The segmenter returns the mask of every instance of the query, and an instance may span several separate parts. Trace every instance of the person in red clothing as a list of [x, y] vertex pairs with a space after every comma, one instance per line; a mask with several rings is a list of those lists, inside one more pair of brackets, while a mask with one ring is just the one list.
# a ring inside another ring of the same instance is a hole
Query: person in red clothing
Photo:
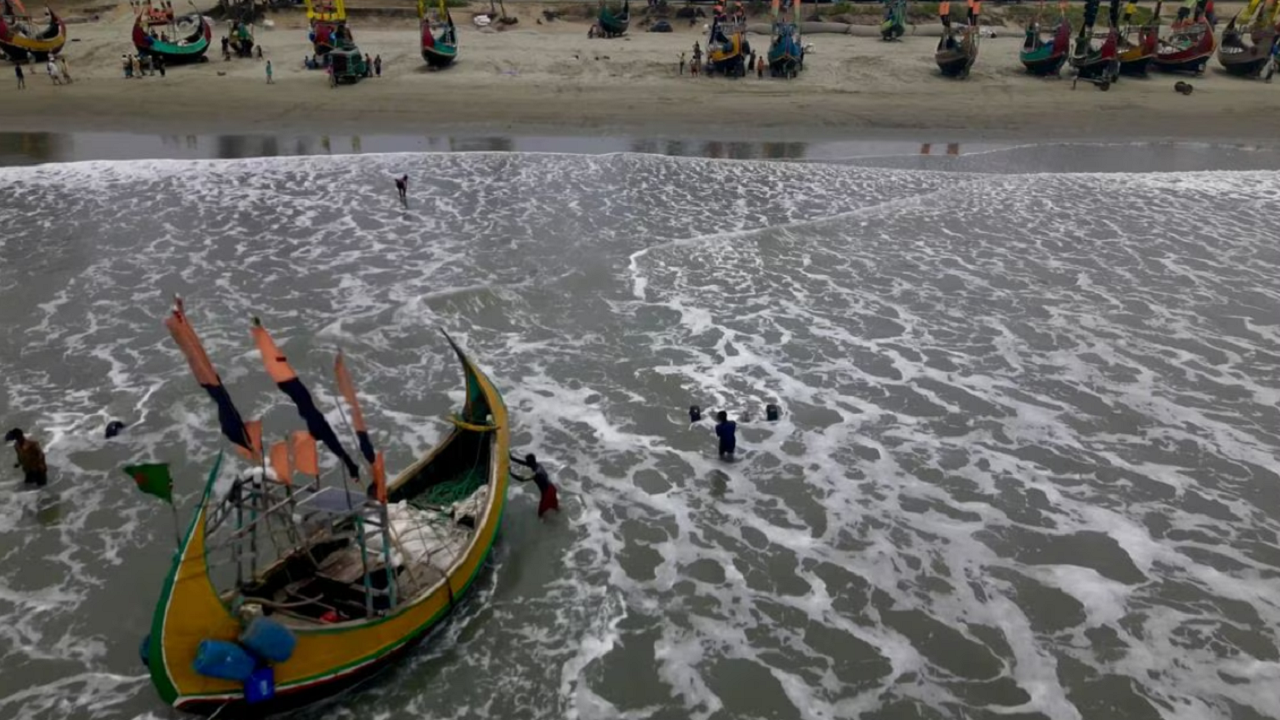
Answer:
[[559, 511], [557, 488], [550, 482], [548, 473], [538, 462], [536, 457], [533, 453], [529, 453], [522, 459], [511, 453], [510, 459], [514, 463], [529, 468], [533, 471], [530, 478], [512, 474], [513, 478], [521, 482], [533, 480], [540, 492], [540, 500], [537, 514], [540, 518], [549, 510]]

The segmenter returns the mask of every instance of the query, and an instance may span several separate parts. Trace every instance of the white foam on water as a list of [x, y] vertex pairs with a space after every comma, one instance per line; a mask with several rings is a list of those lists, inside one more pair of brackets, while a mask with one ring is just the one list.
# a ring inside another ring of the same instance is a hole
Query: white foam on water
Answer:
[[[1279, 290], [1273, 282], [1280, 259], [1264, 229], [1280, 207], [1280, 176], [1267, 172], [1067, 175], [915, 172], [846, 166], [662, 158], [481, 153], [203, 161], [105, 162], [0, 170], [0, 185], [18, 200], [0, 269], [8, 375], [0, 407], [47, 445], [55, 493], [0, 493], [4, 570], [0, 575], [0, 714], [25, 718], [161, 716], [135, 654], [173, 542], [167, 510], [134, 492], [117, 468], [147, 458], [173, 463], [180, 504], [190, 504], [218, 445], [214, 412], [159, 326], [170, 295], [178, 292], [245, 418], [264, 418], [269, 438], [299, 426], [295, 412], [264, 376], [248, 338], [248, 316], [260, 315], [344, 438], [328, 374], [336, 348], [347, 352], [377, 444], [402, 468], [445, 435], [444, 414], [462, 401], [460, 373], [437, 330], [446, 329], [494, 376], [512, 411], [513, 450], [537, 452], [560, 487], [561, 515], [537, 521], [532, 487], [514, 486], [494, 562], [453, 618], [387, 678], [321, 711], [315, 717], [446, 718], [848, 717], [917, 703], [945, 716], [1019, 713], [1056, 719], [1091, 717], [1092, 707], [1143, 708], [1163, 718], [1232, 717], [1231, 703], [1280, 717], [1270, 686], [1278, 675], [1275, 468]], [[720, 463], [708, 425], [688, 427], [688, 405], [743, 415], [738, 462]], [[18, 687], [7, 679], [28, 663], [49, 663], [44, 684]], [[409, 208], [392, 198], [391, 173], [411, 173]], [[101, 440], [102, 427], [116, 417], [131, 423], [120, 439]], [[1015, 148], [985, 154], [990, 162], [1043, 149]], [[761, 422], [766, 403], [782, 405], [778, 423]], [[25, 249], [47, 235], [42, 258]], [[68, 209], [51, 221], [40, 208]]]

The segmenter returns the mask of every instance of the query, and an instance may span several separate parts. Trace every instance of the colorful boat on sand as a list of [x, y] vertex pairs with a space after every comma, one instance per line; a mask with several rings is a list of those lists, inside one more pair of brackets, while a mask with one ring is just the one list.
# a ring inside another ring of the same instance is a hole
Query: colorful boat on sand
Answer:
[[[494, 384], [447, 335], [446, 340], [463, 369], [465, 399], [447, 437], [389, 482], [360, 410], [358, 397], [341, 353], [334, 367], [338, 386], [347, 405], [369, 480], [367, 492], [348, 489], [361, 472], [268, 332], [255, 320], [251, 331], [269, 376], [294, 402], [308, 429], [264, 448], [261, 422], [244, 422], [190, 326], [180, 302], [166, 324], [196, 378], [217, 404], [220, 429], [244, 461], [243, 469], [224, 474], [219, 454], [161, 589], [143, 656], [160, 698], [180, 710], [222, 717], [268, 716], [318, 702], [373, 675], [409, 651], [448, 616], [476, 580], [491, 551], [504, 510], [509, 472], [509, 427], [506, 407]], [[338, 457], [341, 485], [321, 485], [317, 439]]]
[[165, 35], [157, 34], [154, 29], [147, 29], [143, 16], [139, 15], [134, 24], [132, 34], [133, 43], [139, 54], [162, 57], [167, 64], [179, 64], [207, 61], [206, 54], [211, 43], [212, 31], [212, 24], [198, 12], [179, 20], [176, 26], [190, 25], [193, 29], [182, 39], [170, 40]]
[[313, 49], [317, 57], [326, 55], [334, 49], [352, 45], [354, 41], [350, 29], [346, 25], [345, 0], [318, 0], [314, 3], [310, 0], [306, 0], [307, 16], [310, 26], [309, 38], [313, 44]]
[[40, 61], [47, 60], [50, 55], [55, 55], [63, 49], [67, 40], [67, 31], [64, 21], [50, 8], [46, 8], [48, 22], [43, 28], [39, 27], [29, 15], [20, 0], [8, 0], [14, 13], [8, 15], [0, 14], [0, 52], [15, 61], [26, 61], [30, 55]]
[[719, 73], [727, 77], [744, 77], [746, 70], [746, 60], [751, 52], [746, 36], [746, 24], [740, 16], [730, 16], [722, 11], [718, 11], [713, 20], [706, 43], [707, 53], [707, 62], [704, 70], [707, 75]]
[[1133, 20], [1137, 12], [1137, 1], [1131, 0], [1126, 6], [1123, 22], [1124, 28], [1118, 39], [1118, 55], [1120, 63], [1120, 73], [1125, 75], [1145, 77], [1148, 73], [1149, 66], [1154, 59], [1159, 45], [1159, 30], [1160, 14], [1163, 0], [1158, 0], [1152, 19], [1145, 24], [1134, 26]]
[[437, 20], [434, 26], [425, 6], [425, 0], [418, 0], [421, 36], [421, 55], [428, 66], [437, 69], [449, 66], [456, 60], [458, 49], [457, 32], [453, 20], [444, 0], [440, 0]]
[[1059, 4], [1060, 11], [1057, 22], [1048, 26], [1042, 25], [1043, 3], [1040, 12], [1026, 30], [1026, 37], [1020, 53], [1020, 60], [1029, 74], [1040, 76], [1058, 75], [1070, 52], [1071, 34], [1071, 26], [1066, 14], [1066, 1]]
[[1119, 34], [1116, 24], [1118, 16], [1118, 0], [1112, 0], [1111, 24], [1105, 33], [1097, 34], [1093, 32], [1101, 0], [1087, 0], [1084, 11], [1084, 22], [1076, 38], [1069, 62], [1075, 71], [1072, 88], [1081, 80], [1095, 84], [1101, 91], [1106, 91], [1119, 79], [1120, 67], [1118, 46]]
[[880, 26], [881, 40], [890, 41], [901, 38], [905, 32], [907, 0], [884, 0], [886, 6], [884, 16]]
[[799, 22], [801, 0], [795, 0], [792, 22], [784, 22], [779, 18], [780, 0], [773, 0], [772, 11], [774, 19], [772, 40], [766, 56], [771, 77], [793, 79], [804, 68], [804, 51]]
[[1278, 30], [1277, 23], [1280, 19], [1280, 4], [1273, 0], [1250, 0], [1249, 4], [1229, 22], [1223, 33], [1218, 51], [1218, 61], [1229, 74], [1246, 77], [1270, 76], [1265, 71], [1275, 72], [1272, 64]]
[[600, 0], [597, 22], [601, 36], [608, 38], [613, 37], [618, 37], [626, 33], [629, 27], [629, 0], [624, 0], [621, 9], [615, 12], [608, 7], [606, 0]]
[[1188, 0], [1195, 6], [1193, 10], [1187, 7], [1180, 9], [1178, 18], [1171, 27], [1171, 33], [1167, 38], [1161, 39], [1153, 63], [1156, 68], [1165, 72], [1203, 74], [1217, 47], [1217, 42], [1213, 29], [1204, 14], [1205, 0]]
[[979, 24], [980, 0], [968, 0], [968, 10], [965, 24], [956, 29], [952, 26], [950, 16], [950, 0], [944, 0], [939, 7], [939, 13], [943, 28], [943, 33], [935, 52], [935, 61], [944, 77], [962, 79], [967, 78], [978, 55], [980, 35]]

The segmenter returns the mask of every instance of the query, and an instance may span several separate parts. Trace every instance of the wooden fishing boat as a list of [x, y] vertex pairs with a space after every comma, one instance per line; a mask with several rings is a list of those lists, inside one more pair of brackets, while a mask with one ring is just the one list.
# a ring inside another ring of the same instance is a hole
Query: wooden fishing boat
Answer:
[[707, 61], [704, 72], [708, 75], [719, 73], [729, 77], [741, 77], [745, 75], [746, 58], [751, 52], [746, 36], [746, 24], [739, 18], [731, 18], [723, 13], [717, 13], [713, 21], [706, 44], [707, 52]]
[[800, 40], [798, 26], [792, 23], [775, 23], [773, 37], [767, 55], [767, 60], [771, 76], [782, 78], [794, 78], [803, 67], [803, 48]]
[[330, 81], [332, 85], [343, 84], [355, 84], [369, 75], [368, 63], [364, 56], [356, 46], [350, 45], [331, 50], [326, 57], [330, 67]]
[[419, 0], [419, 10], [421, 37], [421, 55], [430, 68], [443, 68], [452, 64], [457, 57], [458, 45], [456, 28], [444, 0], [440, 0], [438, 20], [434, 27], [425, 7], [425, 0]]
[[[218, 405], [221, 430], [247, 460], [245, 469], [224, 478], [219, 455], [163, 585], [143, 655], [160, 698], [180, 710], [222, 717], [264, 716], [312, 704], [373, 675], [407, 652], [446, 617], [473, 584], [490, 553], [504, 511], [509, 469], [509, 430], [506, 406], [492, 382], [446, 334], [464, 375], [465, 401], [447, 437], [388, 483], [382, 468], [384, 455], [375, 452], [341, 354], [334, 369], [372, 478], [367, 493], [320, 484], [315, 440], [336, 451], [347, 477], [360, 473], [280, 350], [256, 321], [252, 330], [266, 369], [278, 386], [294, 400], [309, 429], [263, 452], [260, 424], [243, 422], [179, 306], [167, 324], [197, 379]], [[307, 481], [294, 485], [295, 472]]]
[[[880, 28], [882, 40], [889, 41], [901, 38], [905, 32], [907, 0], [884, 0], [886, 4], [885, 13]], [[796, 21], [799, 22], [799, 16]]]
[[138, 16], [133, 27], [132, 36], [133, 43], [139, 54], [162, 57], [167, 64], [177, 64], [207, 61], [206, 53], [211, 43], [212, 31], [211, 23], [198, 12], [179, 20], [179, 27], [184, 24], [194, 25], [194, 29], [185, 38], [175, 41], [164, 40], [146, 27], [142, 15]]
[[46, 8], [49, 23], [39, 30], [27, 13], [20, 0], [9, 0], [17, 13], [9, 16], [0, 15], [0, 51], [14, 61], [26, 61], [29, 55], [40, 61], [47, 60], [50, 55], [55, 55], [63, 49], [67, 40], [67, 31], [64, 21], [50, 8]]
[[616, 13], [609, 8], [605, 0], [600, 0], [597, 22], [602, 37], [617, 37], [626, 33], [629, 26], [629, 0], [624, 0], [621, 9]]
[[1244, 10], [1235, 16], [1224, 30], [1218, 52], [1218, 61], [1229, 74], [1245, 77], [1260, 77], [1271, 61], [1271, 54], [1277, 35], [1277, 16], [1280, 11], [1280, 4], [1270, 0], [1265, 3], [1260, 0], [1251, 0]]
[[1071, 36], [1071, 26], [1066, 14], [1065, 1], [1060, 6], [1059, 19], [1055, 25], [1047, 27], [1040, 25], [1039, 16], [1026, 28], [1026, 37], [1020, 53], [1020, 60], [1029, 74], [1040, 76], [1057, 75], [1065, 63], [1070, 50]]
[[346, 25], [345, 0], [319, 0], [315, 3], [310, 0], [306, 0], [307, 16], [310, 26], [309, 36], [316, 56], [323, 57], [335, 49], [351, 46], [354, 42], [350, 28]]
[[1216, 49], [1216, 39], [1211, 26], [1198, 11], [1196, 18], [1189, 22], [1175, 27], [1169, 37], [1160, 41], [1153, 63], [1156, 68], [1165, 72], [1203, 74]]
[[1138, 26], [1133, 25], [1133, 19], [1137, 11], [1137, 1], [1131, 1], [1126, 8], [1123, 20], [1124, 30], [1119, 34], [1117, 47], [1121, 74], [1146, 77], [1150, 65], [1155, 57], [1159, 44], [1159, 36], [1160, 16], [1163, 0], [1158, 0], [1152, 19], [1148, 23]]
[[935, 61], [944, 77], [963, 79], [968, 77], [970, 70], [978, 55], [980, 35], [978, 21], [980, 5], [974, 0], [968, 0], [968, 11], [966, 24], [958, 28], [953, 28], [950, 19], [950, 2], [945, 0], [940, 4], [939, 11], [943, 26], [943, 33], [935, 53]]
[[1116, 25], [1116, 19], [1118, 15], [1118, 0], [1112, 0], [1112, 23], [1105, 33], [1094, 34], [1093, 30], [1101, 0], [1087, 0], [1085, 8], [1084, 23], [1076, 38], [1070, 59], [1070, 63], [1075, 72], [1072, 88], [1081, 80], [1095, 84], [1101, 90], [1106, 91], [1119, 79], [1120, 65], [1118, 48], [1119, 34]]

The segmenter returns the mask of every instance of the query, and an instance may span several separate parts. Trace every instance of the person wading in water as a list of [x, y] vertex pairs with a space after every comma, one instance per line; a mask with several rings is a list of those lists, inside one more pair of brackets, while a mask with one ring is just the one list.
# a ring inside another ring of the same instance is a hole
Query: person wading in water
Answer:
[[13, 442], [18, 461], [13, 467], [21, 467], [25, 476], [24, 480], [25, 484], [37, 487], [44, 487], [47, 483], [47, 468], [44, 454], [38, 442], [26, 438], [23, 431], [17, 427], [6, 433], [5, 442]]
[[402, 203], [407, 203], [407, 183], [408, 177], [406, 173], [404, 176], [395, 179], [395, 182], [399, 197]]
[[733, 459], [736, 449], [736, 422], [729, 420], [727, 412], [719, 411], [716, 417], [717, 421], [715, 432], [719, 440], [719, 455], [721, 459]]
[[537, 514], [540, 518], [549, 510], [559, 511], [557, 488], [550, 482], [548, 473], [538, 462], [535, 454], [529, 453], [522, 460], [513, 453], [510, 457], [511, 462], [530, 468], [533, 472], [531, 477], [523, 477], [513, 473], [512, 477], [519, 481], [524, 482], [532, 479], [540, 492], [540, 501]]

